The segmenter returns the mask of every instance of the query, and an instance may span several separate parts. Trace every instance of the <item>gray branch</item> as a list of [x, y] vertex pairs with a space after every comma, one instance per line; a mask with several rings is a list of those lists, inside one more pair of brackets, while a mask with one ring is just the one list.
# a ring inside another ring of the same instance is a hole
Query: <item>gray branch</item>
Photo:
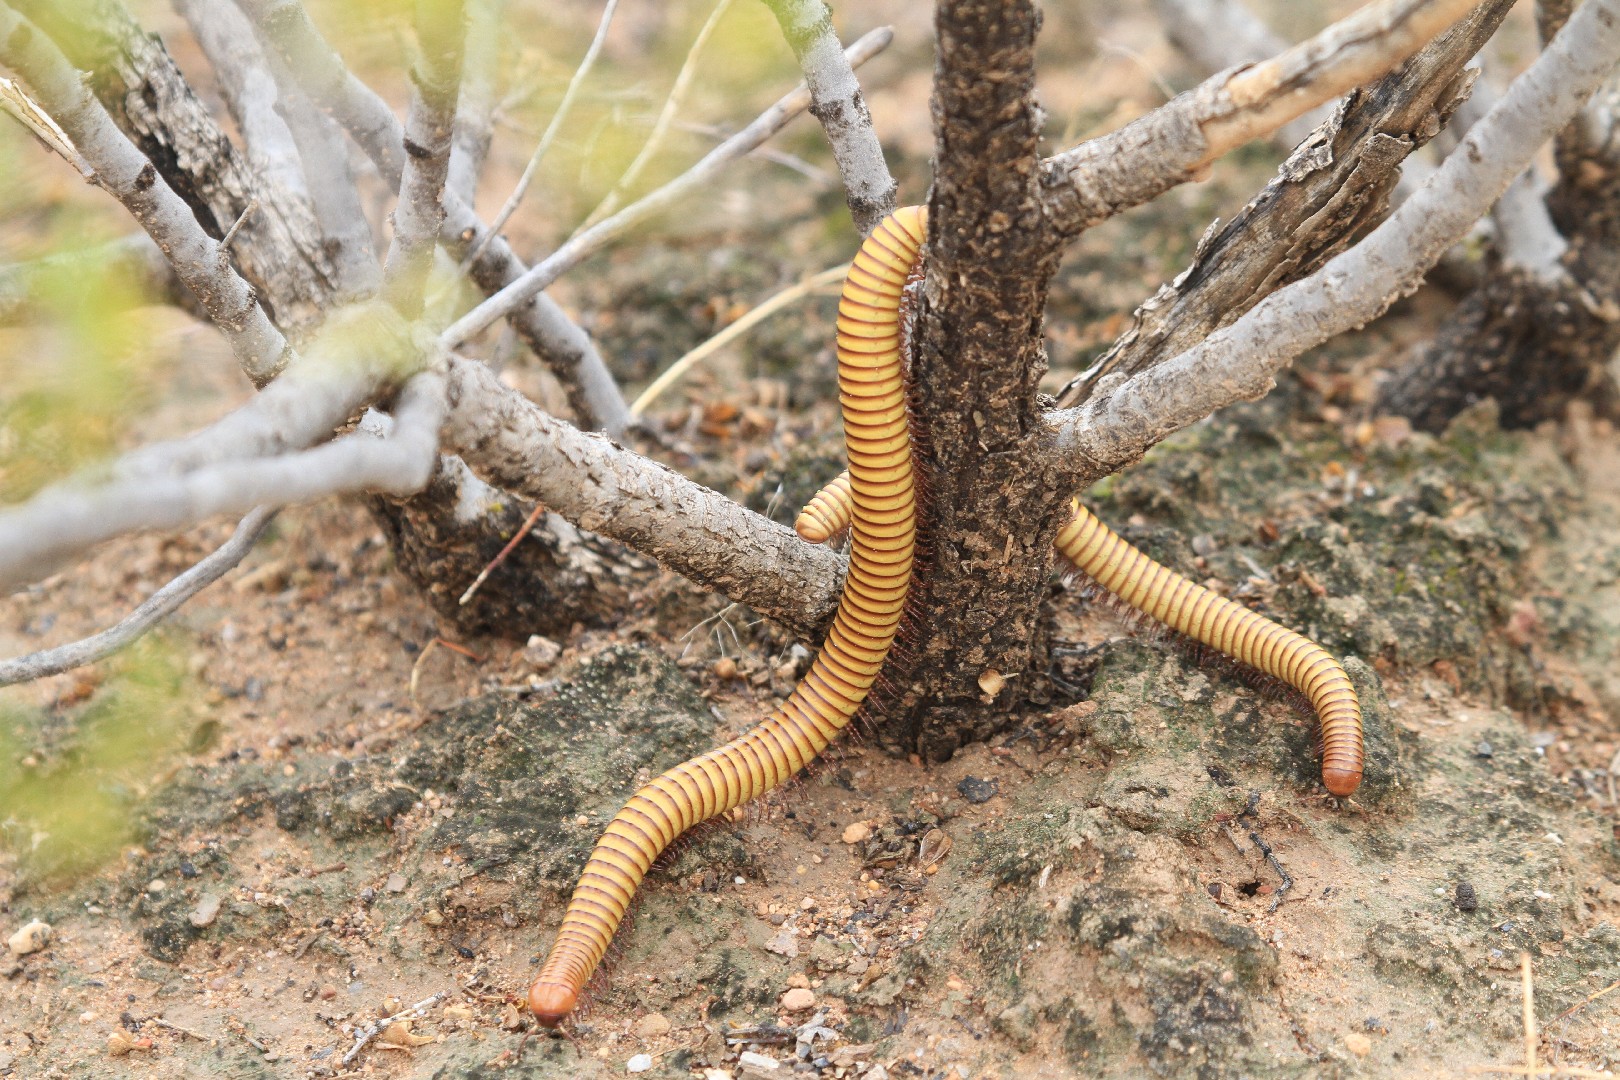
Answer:
[[216, 463], [272, 456], [306, 448], [327, 438], [382, 387], [416, 370], [431, 344], [404, 322], [395, 310], [378, 300], [332, 311], [299, 359], [284, 375], [231, 413], [206, 428], [182, 438], [143, 447], [124, 456], [109, 468], [116, 477], [173, 476]]
[[[297, 0], [238, 0], [240, 6], [290, 69], [312, 100], [329, 113], [354, 139], [397, 193], [402, 178], [404, 129], [385, 101], [355, 77], [319, 32]], [[588, 336], [543, 292], [508, 316], [516, 331], [559, 380], [580, 423], [618, 434], [628, 425], [629, 412], [619, 388]], [[474, 281], [489, 294], [520, 278], [527, 269], [502, 239], [491, 240], [470, 268]], [[487, 231], [470, 205], [450, 192], [445, 200], [446, 217], [441, 239], [459, 261]]]
[[225, 247], [202, 231], [187, 206], [157, 174], [153, 166], [117, 127], [106, 110], [86, 88], [67, 59], [39, 29], [7, 5], [0, 5], [0, 61], [16, 71], [32, 88], [42, 107], [58, 122], [96, 172], [96, 182], [120, 201], [164, 252], [180, 278], [204, 306], [229, 343], [241, 367], [258, 386], [272, 379], [290, 360], [293, 351], [258, 303], [254, 290], [231, 266]]
[[469, 0], [465, 69], [457, 117], [447, 186], [455, 196], [470, 205], [474, 204], [479, 182], [492, 140], [494, 114], [499, 90], [496, 75], [501, 66], [501, 53], [506, 29], [504, 19], [506, 0]]
[[0, 511], [0, 588], [10, 588], [40, 576], [64, 560], [105, 539], [141, 529], [176, 529], [220, 513], [240, 514], [256, 506], [299, 503], [339, 493], [368, 490], [408, 495], [426, 484], [437, 461], [438, 432], [445, 410], [443, 376], [425, 371], [411, 379], [400, 393], [392, 432], [382, 439], [363, 430], [310, 450], [273, 457], [213, 464], [177, 475], [148, 475], [91, 486], [78, 484], [50, 487], [20, 506]]
[[276, 110], [277, 86], [250, 28], [232, 3], [215, 0], [171, 0], [173, 8], [186, 21], [212, 68], [229, 111], [241, 135], [248, 162], [267, 186], [307, 200], [308, 192], [297, 144], [284, 118]]
[[1475, 0], [1378, 0], [1269, 61], [1217, 75], [1117, 131], [1092, 140], [1041, 163], [1047, 210], [1059, 243], [1127, 209], [1147, 202], [1173, 187], [1200, 178], [1211, 161], [1398, 65], [1473, 7]]
[[1448, 118], [1461, 111], [1472, 79], [1464, 66], [1496, 32], [1514, 0], [1489, 0], [1386, 76], [1349, 94], [1326, 122], [1284, 162], [1275, 178], [1229, 221], [1212, 226], [1197, 245], [1191, 265], [1137, 309], [1132, 325], [1096, 362], [1058, 394], [1058, 406], [1078, 405], [1107, 377], [1116, 372], [1134, 374], [1192, 348], [1217, 327], [1231, 323], [1275, 289], [1305, 277], [1360, 238], [1387, 212], [1390, 194], [1410, 157]]
[[[1254, 64], [1285, 51], [1289, 45], [1240, 0], [1156, 0], [1154, 5], [1170, 41], [1207, 75], [1243, 65]], [[1285, 124], [1276, 133], [1286, 146], [1295, 146], [1304, 141], [1330, 113], [1325, 109], [1315, 109]]]
[[226, 135], [205, 104], [196, 96], [158, 37], [143, 30], [120, 0], [7, 0], [55, 42], [75, 67], [88, 73], [85, 83], [111, 114], [116, 125], [154, 165], [208, 235], [219, 239], [255, 201], [259, 207], [247, 220], [231, 247], [232, 261], [257, 291], [269, 314], [283, 330], [295, 333], [318, 320], [330, 296], [333, 268], [308, 202], [263, 180]]
[[[633, 227], [663, 211], [695, 191], [706, 189], [725, 168], [763, 143], [810, 106], [810, 91], [802, 84], [737, 133], [713, 149], [687, 171], [641, 199], [577, 235], [449, 327], [440, 340], [452, 349], [522, 307], [569, 269]], [[848, 58], [852, 65], [860, 64], [892, 42], [892, 31], [884, 28], [868, 33], [850, 47]]]
[[888, 169], [862, 90], [832, 24], [831, 13], [824, 0], [767, 0], [805, 75], [811, 98], [810, 111], [823, 127], [844, 181], [846, 197], [856, 228], [864, 237], [896, 207], [897, 184]]
[[660, 464], [624, 449], [599, 433], [585, 433], [543, 412], [481, 364], [452, 358], [449, 375], [450, 414], [445, 428], [446, 450], [457, 453], [484, 481], [544, 505], [578, 526], [625, 543], [693, 581], [747, 605], [808, 641], [821, 632], [836, 608], [845, 567], [843, 558], [825, 547], [806, 544], [791, 529], [766, 518]]
[[1068, 461], [1069, 474], [1079, 487], [1128, 464], [1165, 437], [1234, 402], [1259, 398], [1272, 389], [1274, 374], [1302, 352], [1380, 315], [1396, 299], [1415, 291], [1427, 269], [1485, 213], [1543, 145], [1569, 121], [1620, 60], [1620, 0], [1586, 0], [1550, 45], [1419, 191], [1356, 247], [1336, 257], [1313, 276], [1274, 293], [1237, 321], [1170, 361], [1134, 376], [1108, 379], [1086, 405], [1049, 416], [1055, 451]]
[[[332, 121], [314, 109], [287, 76], [279, 59], [264, 52], [251, 24], [231, 0], [173, 0], [176, 9], [186, 20], [222, 81], [244, 78], [238, 72], [251, 72], [246, 89], [237, 93], [232, 113], [248, 144], [249, 159], [259, 168], [269, 168], [267, 188], [282, 183], [308, 203], [332, 268], [338, 296], [361, 297], [375, 291], [380, 282], [380, 270], [341, 135]], [[275, 163], [267, 166], [263, 158], [273, 155]], [[296, 171], [296, 179], [280, 179]]]
[[413, 88], [404, 141], [407, 152], [400, 183], [400, 198], [394, 214], [394, 236], [384, 267], [383, 293], [407, 319], [421, 317], [424, 293], [445, 216], [444, 199], [460, 88], [466, 23], [461, 0], [418, 0], [416, 7], [418, 54], [412, 72]]
[[251, 550], [277, 512], [274, 508], [260, 507], [248, 512], [224, 544], [159, 590], [113, 627], [75, 642], [0, 662], [0, 686], [12, 685], [54, 675], [101, 660], [129, 646], [242, 561]]

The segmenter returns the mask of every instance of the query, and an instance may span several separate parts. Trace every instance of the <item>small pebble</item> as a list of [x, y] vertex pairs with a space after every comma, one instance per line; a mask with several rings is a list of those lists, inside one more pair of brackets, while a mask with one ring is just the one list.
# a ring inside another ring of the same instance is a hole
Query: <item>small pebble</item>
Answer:
[[1464, 880], [1457, 883], [1455, 892], [1454, 903], [1458, 910], [1465, 912], [1475, 911], [1479, 907], [1476, 891], [1469, 881]]
[[443, 914], [436, 908], [429, 908], [424, 914], [423, 918], [428, 925], [437, 927], [442, 925], [445, 921]]
[[7, 941], [8, 947], [12, 953], [18, 956], [28, 955], [42, 950], [49, 944], [53, 931], [49, 924], [36, 919], [25, 925], [10, 936]]
[[807, 1011], [814, 1007], [816, 999], [814, 993], [808, 989], [795, 987], [787, 991], [781, 998], [781, 1004], [784, 1009], [790, 1012], [798, 1012]]
[[407, 881], [404, 875], [396, 872], [389, 875], [385, 883], [385, 890], [391, 893], [401, 893], [407, 888]]
[[808, 988], [810, 984], [808, 977], [804, 972], [794, 972], [788, 976], [787, 985], [791, 988]]
[[775, 1058], [752, 1051], [745, 1051], [740, 1054], [738, 1062], [745, 1075], [762, 1076], [774, 1076], [780, 1067], [780, 1063]]
[[167, 883], [162, 878], [156, 878], [149, 882], [146, 887], [146, 891], [150, 894], [155, 896], [163, 893], [167, 887]]
[[655, 1039], [668, 1033], [672, 1029], [672, 1024], [666, 1017], [659, 1013], [651, 1013], [637, 1021], [634, 1028], [635, 1034], [640, 1038], [646, 1040]]
[[627, 1071], [632, 1074], [645, 1072], [651, 1069], [653, 1065], [653, 1060], [649, 1054], [638, 1054], [631, 1057], [627, 1063]]
[[338, 992], [335, 986], [329, 984], [325, 984], [318, 990], [318, 995], [321, 1000], [332, 1000], [337, 996]]
[[703, 1080], [734, 1080], [733, 1073], [729, 1070], [721, 1068], [706, 1068], [703, 1073]]
[[189, 917], [190, 924], [199, 929], [211, 926], [216, 920], [221, 909], [222, 899], [217, 893], [205, 893], [199, 900]]
[[562, 650], [558, 643], [548, 638], [538, 635], [532, 635], [527, 641], [523, 656], [526, 662], [537, 670], [549, 667], [559, 658]]
[[1354, 1032], [1344, 1036], [1344, 1043], [1347, 1050], [1357, 1057], [1365, 1057], [1371, 1052], [1372, 1042], [1368, 1035], [1358, 1032]]
[[862, 822], [856, 822], [846, 827], [842, 834], [842, 841], [847, 844], [854, 844], [862, 842], [871, 835], [871, 829]]
[[957, 792], [968, 802], [975, 805], [982, 804], [988, 801], [999, 793], [999, 782], [994, 778], [986, 779], [969, 776], [962, 779], [957, 786]]

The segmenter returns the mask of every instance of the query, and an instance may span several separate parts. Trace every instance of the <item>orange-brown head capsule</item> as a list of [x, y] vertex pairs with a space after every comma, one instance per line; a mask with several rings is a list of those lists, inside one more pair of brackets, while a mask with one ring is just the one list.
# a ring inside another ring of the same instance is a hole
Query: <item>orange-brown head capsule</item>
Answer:
[[1330, 763], [1324, 763], [1321, 770], [1322, 782], [1330, 793], [1341, 798], [1350, 796], [1356, 791], [1362, 779], [1362, 770], [1358, 768], [1337, 767]]
[[530, 987], [527, 1004], [541, 1026], [551, 1029], [558, 1027], [573, 1011], [578, 1003], [578, 993], [570, 987], [539, 979]]

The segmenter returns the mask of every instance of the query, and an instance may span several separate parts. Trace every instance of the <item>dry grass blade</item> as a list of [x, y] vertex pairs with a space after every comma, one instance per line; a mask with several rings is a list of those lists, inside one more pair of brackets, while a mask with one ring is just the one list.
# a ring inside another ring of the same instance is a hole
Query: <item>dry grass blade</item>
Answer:
[[823, 271], [780, 291], [763, 301], [676, 361], [653, 381], [630, 405], [631, 416], [640, 417], [652, 403], [692, 368], [776, 312], [817, 290], [838, 282], [850, 268], [847, 263]]

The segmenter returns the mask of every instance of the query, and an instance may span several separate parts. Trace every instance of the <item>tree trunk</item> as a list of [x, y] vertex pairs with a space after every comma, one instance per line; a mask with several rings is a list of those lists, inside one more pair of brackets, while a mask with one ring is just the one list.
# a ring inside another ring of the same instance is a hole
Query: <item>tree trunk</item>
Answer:
[[[1007, 724], [1007, 712], [1028, 696], [1026, 672], [1044, 664], [1038, 616], [1050, 575], [1052, 542], [1059, 524], [1051, 477], [1043, 474], [1037, 390], [1046, 366], [1042, 323], [1047, 291], [1058, 262], [1037, 194], [1039, 113], [1033, 99], [1035, 38], [1041, 20], [1033, 2], [946, 0], [937, 13], [939, 52], [935, 93], [936, 175], [931, 197], [926, 277], [915, 329], [912, 374], [914, 424], [924, 474], [920, 530], [924, 543], [890, 695], [878, 701], [883, 741], [937, 760]], [[981, 687], [996, 685], [992, 672], [1011, 677], [1004, 690], [990, 695]]]

